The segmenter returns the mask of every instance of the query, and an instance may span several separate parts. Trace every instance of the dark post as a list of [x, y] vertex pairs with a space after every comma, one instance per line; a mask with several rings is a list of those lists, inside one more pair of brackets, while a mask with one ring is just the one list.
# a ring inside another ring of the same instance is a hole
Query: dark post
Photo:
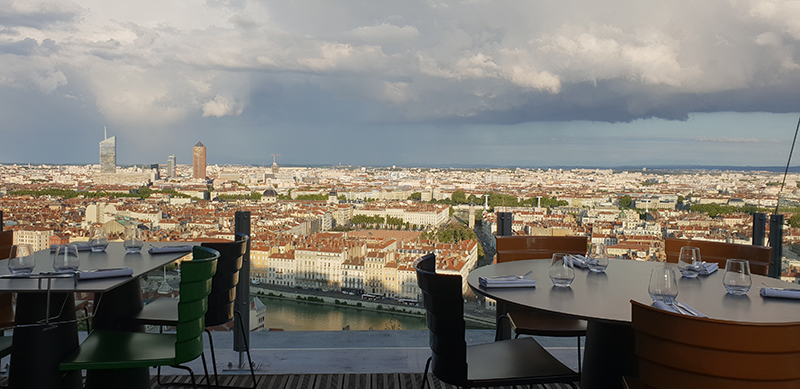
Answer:
[[764, 246], [764, 240], [766, 233], [766, 223], [767, 215], [764, 213], [755, 213], [753, 216], [753, 230], [752, 245]]
[[782, 231], [784, 220], [784, 215], [776, 214], [770, 215], [770, 229], [769, 242], [772, 249], [772, 255], [768, 275], [770, 277], [780, 279], [781, 274], [782, 244]]
[[[238, 323], [234, 323], [234, 351], [240, 351], [240, 368], [245, 365], [242, 353], [247, 350], [246, 344], [249, 344], [249, 320], [250, 316], [249, 309], [250, 263], [250, 241], [248, 238], [247, 245], [247, 250], [243, 257], [242, 267], [239, 273], [239, 282], [236, 289], [236, 298], [234, 308], [240, 315], [235, 315], [234, 321], [241, 320], [242, 326]], [[235, 233], [246, 234], [249, 238], [251, 228], [250, 219], [251, 215], [249, 211], [237, 211], [235, 214]], [[244, 334], [240, 328], [248, 329]]]
[[496, 236], [512, 236], [512, 230], [513, 214], [510, 212], [498, 212], [497, 221], [498, 219], [497, 230]]

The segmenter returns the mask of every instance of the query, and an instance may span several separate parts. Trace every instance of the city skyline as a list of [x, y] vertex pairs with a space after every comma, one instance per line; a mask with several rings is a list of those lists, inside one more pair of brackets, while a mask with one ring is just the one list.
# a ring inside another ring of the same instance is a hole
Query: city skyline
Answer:
[[800, 14], [792, 2], [677, 2], [659, 4], [619, 1], [600, 5], [589, 1], [570, 4], [516, 1], [497, 3], [485, 0], [402, 3], [378, 1], [367, 7], [353, 2], [311, 2], [186, 0], [168, 4], [150, 0], [135, 6], [122, 2], [48, 0], [36, 4], [10, 3], [0, 5], [0, 113], [7, 121], [1, 129], [0, 163], [92, 163], [100, 127], [108, 124], [118, 138], [118, 164], [152, 163], [174, 154], [181, 161], [191, 160], [186, 139], [202, 139], [209, 147], [208, 164], [268, 164], [272, 153], [282, 155], [279, 164], [406, 166], [645, 166], [652, 165], [779, 166], [786, 163], [799, 112], [793, 98], [800, 83], [800, 33], [794, 22]]

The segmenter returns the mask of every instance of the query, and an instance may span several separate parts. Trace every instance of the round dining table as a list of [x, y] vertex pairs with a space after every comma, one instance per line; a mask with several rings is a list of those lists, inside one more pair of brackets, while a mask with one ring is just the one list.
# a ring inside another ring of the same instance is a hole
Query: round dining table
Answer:
[[[570, 287], [555, 287], [548, 277], [550, 260], [539, 259], [508, 262], [478, 268], [469, 273], [468, 284], [478, 294], [498, 301], [498, 310], [502, 312], [505, 303], [563, 315], [588, 321], [581, 389], [622, 387], [622, 375], [638, 376], [638, 364], [634, 350], [634, 338], [631, 326], [631, 300], [647, 303], [652, 301], [647, 289], [651, 270], [658, 266], [671, 266], [679, 276], [677, 265], [657, 262], [612, 259], [605, 273], [595, 273], [583, 268], [575, 268], [575, 278]], [[694, 278], [679, 278], [677, 301], [688, 304], [710, 318], [729, 321], [774, 323], [800, 321], [800, 300], [763, 297], [759, 293], [761, 286], [790, 288], [799, 286], [787, 282], [756, 275], [752, 275], [752, 287], [746, 295], [732, 295], [727, 293], [722, 282], [724, 268], [711, 274]], [[536, 281], [536, 287], [506, 288], [484, 288], [479, 285], [478, 277], [527, 274]]]

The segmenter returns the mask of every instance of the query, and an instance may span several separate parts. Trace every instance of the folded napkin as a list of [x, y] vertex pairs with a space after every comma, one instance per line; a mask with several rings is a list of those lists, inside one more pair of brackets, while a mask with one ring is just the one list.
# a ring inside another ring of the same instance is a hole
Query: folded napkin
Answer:
[[193, 246], [189, 245], [183, 246], [176, 246], [150, 247], [148, 251], [151, 254], [168, 253], [189, 252], [193, 250]]
[[521, 276], [501, 276], [483, 277], [479, 277], [479, 283], [481, 287], [488, 288], [492, 288], [496, 287], [500, 288], [507, 287], [535, 287], [536, 283], [535, 280], [530, 279], [528, 274]]
[[692, 315], [687, 314], [681, 310], [678, 309], [674, 304], [678, 303], [673, 303], [673, 305], [669, 305], [664, 302], [665, 301], [657, 300], [653, 302], [653, 306], [659, 309], [670, 312], [682, 314], [689, 316], [704, 317], [708, 317], [689, 305], [685, 303], [680, 303], [681, 308], [683, 308], [693, 313]]
[[[91, 247], [88, 242], [80, 242], [78, 243], [71, 243], [68, 245], [72, 245], [77, 247], [78, 251], [90, 251]], [[50, 252], [54, 252], [59, 245], [50, 245]]]
[[713, 263], [702, 262], [701, 264], [697, 265], [691, 265], [690, 267], [697, 269], [699, 269], [699, 275], [709, 275], [713, 273], [718, 270], [719, 266], [719, 264], [715, 262]]
[[588, 264], [589, 258], [586, 257], [582, 255], [570, 255], [571, 258], [574, 266], [582, 268], [588, 268]]
[[122, 267], [120, 268], [96, 269], [82, 271], [78, 271], [78, 279], [82, 280], [91, 279], [103, 278], [122, 277], [129, 277], [133, 275], [133, 270], [128, 267]]
[[800, 289], [779, 288], [761, 287], [760, 292], [761, 296], [768, 297], [786, 298], [793, 299], [800, 299]]

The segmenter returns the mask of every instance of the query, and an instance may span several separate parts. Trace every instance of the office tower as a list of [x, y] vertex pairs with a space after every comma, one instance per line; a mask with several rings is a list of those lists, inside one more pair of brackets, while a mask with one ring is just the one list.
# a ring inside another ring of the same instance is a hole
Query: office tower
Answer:
[[99, 143], [100, 149], [100, 159], [101, 173], [116, 173], [116, 147], [115, 136], [110, 137], [112, 138], [107, 138]]
[[193, 147], [193, 178], [198, 179], [206, 179], [206, 148], [200, 141]]
[[167, 177], [170, 178], [174, 178], [177, 176], [176, 173], [176, 158], [173, 154], [168, 157], [167, 170]]
[[159, 164], [151, 164], [150, 167], [150, 169], [155, 171], [155, 179], [160, 180], [160, 173]]

